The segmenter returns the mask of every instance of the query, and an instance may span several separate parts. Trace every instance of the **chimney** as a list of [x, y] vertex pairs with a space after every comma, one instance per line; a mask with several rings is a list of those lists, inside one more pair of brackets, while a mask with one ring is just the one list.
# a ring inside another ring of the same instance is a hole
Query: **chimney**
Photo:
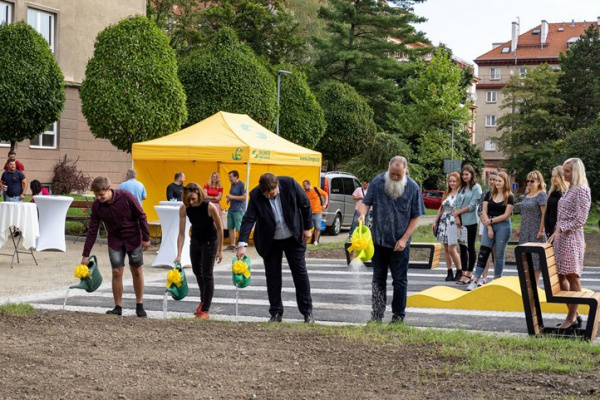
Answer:
[[543, 48], [547, 41], [548, 34], [549, 28], [548, 22], [546, 20], [542, 20], [541, 23], [541, 48]]
[[598, 16], [597, 19], [597, 25], [599, 25], [600, 27], [600, 16]]
[[515, 52], [517, 48], [518, 44], [519, 32], [519, 23], [517, 22], [512, 22], [512, 31], [511, 48], [511, 52]]
[[573, 18], [570, 25], [571, 27], [575, 27], [575, 23]]

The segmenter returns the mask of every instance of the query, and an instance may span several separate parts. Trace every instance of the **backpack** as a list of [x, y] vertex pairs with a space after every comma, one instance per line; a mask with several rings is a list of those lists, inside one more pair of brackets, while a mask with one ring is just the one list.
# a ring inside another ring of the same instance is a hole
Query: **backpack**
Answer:
[[326, 202], [326, 200], [325, 196], [321, 195], [317, 188], [318, 187], [313, 187], [315, 191], [319, 197], [320, 201], [322, 206], [325, 206]]

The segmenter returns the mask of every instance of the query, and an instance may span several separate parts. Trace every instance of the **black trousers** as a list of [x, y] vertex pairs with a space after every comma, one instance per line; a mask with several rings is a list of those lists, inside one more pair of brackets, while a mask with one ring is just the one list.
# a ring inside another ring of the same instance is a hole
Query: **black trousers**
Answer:
[[271, 315], [278, 313], [283, 314], [283, 305], [281, 293], [282, 289], [282, 261], [284, 253], [290, 268], [296, 291], [296, 298], [299, 311], [304, 315], [308, 313], [312, 313], [312, 300], [310, 292], [310, 284], [305, 261], [306, 244], [299, 244], [292, 236], [291, 238], [280, 240], [273, 240], [270, 251], [263, 259], [265, 266], [265, 270], [267, 289], [270, 306], [269, 311]]
[[463, 271], [472, 272], [474, 268], [477, 257], [475, 245], [476, 236], [477, 232], [477, 224], [465, 226], [467, 230], [467, 245], [460, 244], [460, 248], [461, 264]]
[[205, 241], [201, 242], [192, 236], [190, 243], [190, 256], [193, 272], [196, 277], [200, 292], [200, 297], [203, 304], [201, 310], [207, 312], [209, 311], [214, 293], [214, 278], [213, 273], [217, 247], [217, 241]]

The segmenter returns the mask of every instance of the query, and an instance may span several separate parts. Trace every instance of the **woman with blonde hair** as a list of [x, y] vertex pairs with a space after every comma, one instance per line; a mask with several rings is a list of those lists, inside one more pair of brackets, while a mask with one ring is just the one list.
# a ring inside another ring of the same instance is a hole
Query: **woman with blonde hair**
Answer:
[[547, 199], [546, 210], [544, 214], [544, 229], [546, 237], [549, 238], [554, 233], [557, 219], [558, 203], [560, 199], [568, 189], [568, 185], [564, 179], [563, 170], [562, 166], [557, 166], [553, 168], [551, 178], [551, 183]]
[[[578, 158], [570, 158], [563, 163], [563, 173], [565, 181], [569, 183], [569, 188], [559, 200], [556, 227], [548, 242], [554, 244], [557, 269], [561, 291], [581, 291], [580, 277], [582, 273], [585, 242], [583, 228], [587, 220], [591, 204], [591, 195], [583, 162]], [[580, 327], [582, 321], [577, 312], [578, 304], [569, 304], [567, 317], [559, 326], [560, 330]]]
[[222, 187], [219, 175], [217, 172], [213, 172], [208, 183], [204, 185], [203, 191], [204, 193], [204, 198], [208, 200], [216, 206], [219, 216], [221, 216], [221, 210], [220, 201], [222, 197], [223, 193], [223, 187]]
[[470, 291], [477, 288], [477, 283], [482, 274], [493, 247], [495, 246], [494, 279], [500, 278], [503, 272], [506, 248], [510, 239], [512, 231], [510, 217], [512, 213], [514, 205], [514, 198], [510, 188], [510, 180], [508, 176], [505, 172], [500, 172], [496, 177], [494, 185], [491, 192], [484, 199], [481, 220], [485, 228], [486, 233], [482, 238], [480, 250], [477, 262], [477, 266], [472, 280], [465, 290]]
[[[458, 238], [458, 229], [454, 215], [456, 200], [460, 183], [460, 175], [454, 171], [448, 177], [448, 185], [433, 225], [433, 231], [439, 242], [444, 245], [445, 257], [448, 272], [445, 281], [458, 281], [462, 276], [461, 260], [457, 250]], [[457, 274], [453, 275], [452, 268], [452, 262], [454, 262]]]
[[[538, 171], [532, 171], [527, 176], [526, 194], [521, 203], [521, 225], [515, 232], [515, 236], [519, 238], [519, 244], [534, 242], [545, 243], [544, 227], [543, 216], [545, 212], [547, 199], [546, 186], [542, 174]], [[538, 281], [541, 273], [539, 255], [533, 255], [533, 265], [535, 273], [536, 285]]]

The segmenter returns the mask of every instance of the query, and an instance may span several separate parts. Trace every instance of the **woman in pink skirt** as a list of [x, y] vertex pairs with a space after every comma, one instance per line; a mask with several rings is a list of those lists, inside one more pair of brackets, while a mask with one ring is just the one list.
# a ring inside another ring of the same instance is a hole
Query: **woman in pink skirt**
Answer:
[[[556, 227], [553, 235], [549, 238], [549, 242], [554, 244], [557, 268], [561, 290], [570, 291], [581, 291], [580, 277], [582, 272], [585, 243], [583, 228], [587, 220], [591, 204], [591, 195], [583, 163], [579, 158], [571, 158], [563, 163], [564, 178], [570, 185], [567, 191], [559, 201]], [[559, 327], [561, 329], [580, 327], [581, 319], [577, 312], [578, 304], [569, 304], [567, 317]]]

